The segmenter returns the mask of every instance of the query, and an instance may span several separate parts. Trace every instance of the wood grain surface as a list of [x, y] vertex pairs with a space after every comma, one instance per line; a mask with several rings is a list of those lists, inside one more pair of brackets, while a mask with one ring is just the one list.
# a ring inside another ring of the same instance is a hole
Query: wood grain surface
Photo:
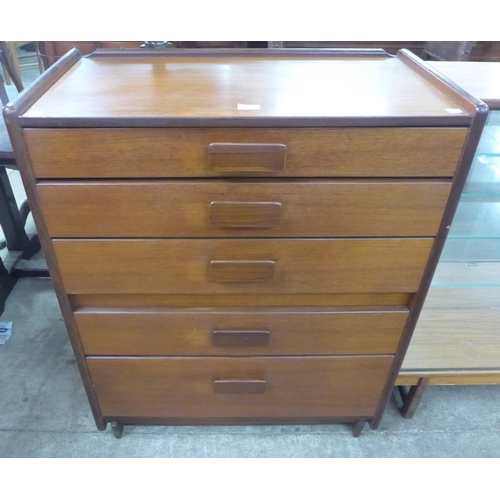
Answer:
[[[392, 354], [396, 351], [408, 313], [407, 308], [389, 308], [373, 310], [291, 309], [251, 309], [216, 309], [208, 311], [200, 309], [101, 309], [83, 308], [75, 311], [75, 318], [86, 355], [165, 355], [330, 355], [359, 354]], [[238, 332], [254, 332], [254, 342], [251, 334], [232, 343], [228, 338], [232, 332], [234, 338]], [[228, 332], [225, 340], [220, 340], [224, 332]], [[214, 331], [218, 340], [214, 344]]]
[[397, 386], [407, 386], [416, 385], [421, 377], [429, 378], [429, 385], [495, 385], [500, 384], [500, 370], [478, 370], [458, 369], [460, 370], [438, 371], [416, 371], [410, 370], [401, 372], [397, 379]]
[[209, 281], [215, 283], [251, 283], [271, 281], [274, 277], [276, 262], [272, 260], [211, 260], [209, 270]]
[[208, 149], [210, 170], [220, 173], [247, 173], [283, 171], [285, 169], [287, 148], [284, 144], [252, 144], [244, 143], [240, 144], [236, 143], [211, 143]]
[[119, 182], [115, 181], [93, 182], [40, 182], [37, 187], [51, 236], [56, 237], [264, 237], [433, 236], [437, 233], [451, 187], [451, 182], [424, 181], [404, 182], [375, 181], [297, 182], [255, 182], [239, 180], [234, 182], [210, 181], [193, 181]]
[[147, 294], [86, 294], [68, 295], [73, 308], [89, 307], [94, 308], [131, 308], [154, 307], [303, 307], [341, 307], [390, 306], [409, 306], [413, 295], [409, 293], [345, 294], [340, 293], [332, 294], [265, 294], [226, 295], [214, 294], [208, 295], [192, 294], [188, 295], [182, 294], [169, 295], [145, 293]]
[[241, 173], [233, 172], [233, 176], [339, 177], [453, 177], [458, 164], [467, 132], [466, 128], [425, 128], [304, 128], [291, 129], [205, 128], [139, 129], [135, 128], [111, 129], [28, 129], [24, 131], [35, 175], [39, 178], [91, 178], [204, 177], [227, 176], [229, 172], [215, 172], [210, 169], [208, 150], [210, 143], [281, 143], [287, 146], [286, 169], [272, 172]]
[[[155, 417], [269, 417], [369, 416], [374, 414], [392, 360], [391, 356], [374, 356], [370, 357], [234, 358], [86, 358], [103, 414], [108, 417], [129, 416]], [[266, 384], [265, 394], [214, 394], [213, 383], [221, 379], [246, 380], [263, 380]]]
[[[410, 293], [417, 290], [433, 243], [432, 239], [293, 240], [241, 239], [214, 239], [196, 240], [173, 239], [169, 240], [54, 240], [53, 244], [67, 293], [113, 293], [220, 294], [331, 293]], [[216, 260], [276, 261], [273, 279], [256, 283], [216, 283], [209, 280], [210, 262]]]
[[402, 366], [402, 370], [433, 370], [458, 369], [466, 371], [488, 369], [500, 369], [500, 339], [499, 335], [500, 315], [500, 308], [482, 309], [428, 309], [424, 307], [414, 333], [413, 338]]
[[[259, 117], [365, 117], [370, 116], [395, 117], [450, 116], [446, 109], [458, 107], [454, 100], [435, 90], [432, 84], [418, 77], [397, 58], [366, 60], [344, 60], [340, 57], [300, 57], [283, 54], [278, 57], [262, 55], [253, 56], [250, 49], [227, 57], [165, 55], [153, 57], [141, 52], [135, 57], [105, 57], [83, 58], [59, 81], [57, 86], [47, 91], [23, 116], [28, 117], [124, 117], [129, 118], [145, 116], [177, 117], [234, 118], [244, 116]], [[238, 104], [257, 105], [259, 109], [239, 110]]]
[[209, 203], [208, 214], [208, 218], [211, 227], [236, 229], [247, 228], [253, 229], [258, 228], [270, 228], [281, 225], [282, 219], [281, 215], [282, 209], [282, 203], [278, 202], [263, 202], [219, 201], [213, 201]]
[[[494, 309], [498, 307], [500, 303], [500, 286], [443, 286], [441, 287], [431, 286], [425, 301], [425, 310], [435, 309], [442, 310], [465, 309], [474, 309], [485, 310]], [[469, 272], [466, 266], [462, 266], [465, 272]], [[493, 278], [496, 274], [490, 274]]]

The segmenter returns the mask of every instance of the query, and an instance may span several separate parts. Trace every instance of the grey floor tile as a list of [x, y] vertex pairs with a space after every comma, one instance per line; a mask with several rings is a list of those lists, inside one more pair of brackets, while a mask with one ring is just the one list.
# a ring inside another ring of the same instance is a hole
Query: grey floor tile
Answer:
[[224, 433], [221, 428], [217, 433], [200, 431], [193, 433], [178, 432], [167, 427], [162, 432], [143, 434], [128, 433], [120, 440], [114, 439], [110, 434], [94, 432], [28, 432], [0, 431], [0, 457], [122, 457], [205, 458], [404, 458], [457, 457], [488, 458], [500, 456], [500, 435], [484, 431], [457, 431], [407, 432], [396, 433], [376, 431], [369, 431], [357, 439], [346, 433], [317, 433], [305, 432], [283, 433], [278, 432], [262, 433]]

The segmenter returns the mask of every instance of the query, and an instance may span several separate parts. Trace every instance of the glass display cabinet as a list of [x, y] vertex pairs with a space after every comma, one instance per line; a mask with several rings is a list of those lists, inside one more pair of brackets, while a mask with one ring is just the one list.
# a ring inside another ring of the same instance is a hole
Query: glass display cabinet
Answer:
[[[425, 303], [397, 382], [403, 401], [401, 412], [406, 419], [412, 416], [427, 385], [450, 384], [500, 384], [500, 109], [494, 110], [490, 103], [490, 112], [457, 210]], [[474, 63], [457, 63], [468, 65], [472, 72]], [[500, 63], [492, 63], [495, 69]]]

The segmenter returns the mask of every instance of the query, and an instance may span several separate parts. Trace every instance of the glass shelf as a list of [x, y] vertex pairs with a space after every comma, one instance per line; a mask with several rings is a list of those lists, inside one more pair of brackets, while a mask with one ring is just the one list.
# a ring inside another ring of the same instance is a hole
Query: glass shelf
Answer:
[[448, 240], [469, 238], [473, 239], [478, 238], [500, 238], [500, 196], [498, 197], [479, 197], [463, 198], [460, 202], [449, 232]]
[[471, 167], [462, 195], [461, 199], [476, 197], [500, 197], [500, 157], [478, 157], [476, 156]]
[[500, 111], [492, 111], [489, 115], [477, 149], [476, 156], [482, 156], [487, 157], [496, 156], [500, 156]]
[[500, 262], [439, 262], [431, 287], [470, 287], [474, 286], [479, 287], [496, 287], [500, 286]]
[[491, 112], [481, 138], [480, 143], [444, 248], [432, 282], [432, 287], [500, 287], [500, 112]]

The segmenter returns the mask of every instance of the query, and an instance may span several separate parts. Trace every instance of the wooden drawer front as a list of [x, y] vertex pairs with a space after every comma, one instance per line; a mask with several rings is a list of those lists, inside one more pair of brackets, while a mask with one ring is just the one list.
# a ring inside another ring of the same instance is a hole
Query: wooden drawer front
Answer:
[[392, 361], [392, 356], [374, 357], [248, 358], [86, 358], [103, 417], [303, 417], [374, 416]]
[[127, 311], [86, 309], [76, 311], [75, 318], [84, 350], [87, 355], [281, 355], [394, 354], [396, 350], [408, 315], [407, 308], [398, 308], [391, 311], [355, 310], [345, 312], [327, 309], [320, 311], [256, 309], [252, 310], [217, 310], [208, 312], [195, 309], [173, 310], [131, 310]]
[[74, 183], [42, 182], [37, 185], [50, 234], [54, 237], [184, 237], [263, 236], [277, 237], [380, 236], [435, 236], [437, 232], [452, 184], [446, 182], [248, 182], [238, 180], [231, 182], [212, 181], [102, 182], [84, 182]]
[[[467, 132], [466, 128], [364, 128], [332, 129], [241, 129], [235, 128], [205, 129], [183, 128], [179, 129], [28, 129], [24, 131], [35, 176], [39, 178], [99, 178], [164, 177], [261, 176], [316, 177], [389, 177], [452, 177], [455, 172]], [[286, 147], [283, 163], [277, 150], [273, 152], [261, 147], [277, 145]], [[235, 153], [234, 145], [247, 145], [247, 150]], [[213, 145], [232, 145], [234, 149], [213, 149]]]
[[66, 292], [70, 294], [87, 293], [142, 294], [179, 294], [286, 293], [383, 293], [416, 292], [433, 243], [433, 239], [289, 240], [230, 239], [173, 240], [54, 240], [53, 243]]

